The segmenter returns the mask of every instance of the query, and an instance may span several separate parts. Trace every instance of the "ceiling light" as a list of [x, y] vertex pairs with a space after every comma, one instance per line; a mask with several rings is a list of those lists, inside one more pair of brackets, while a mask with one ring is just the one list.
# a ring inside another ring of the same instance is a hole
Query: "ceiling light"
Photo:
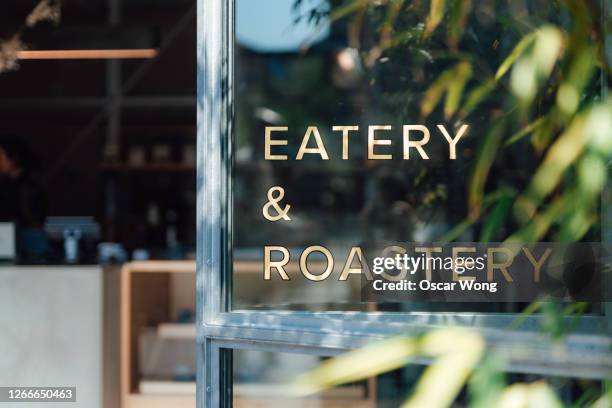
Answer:
[[88, 50], [83, 49], [79, 50], [33, 50], [19, 51], [17, 54], [18, 59], [23, 60], [68, 60], [91, 59], [147, 59], [154, 58], [158, 53], [158, 49], [94, 49]]

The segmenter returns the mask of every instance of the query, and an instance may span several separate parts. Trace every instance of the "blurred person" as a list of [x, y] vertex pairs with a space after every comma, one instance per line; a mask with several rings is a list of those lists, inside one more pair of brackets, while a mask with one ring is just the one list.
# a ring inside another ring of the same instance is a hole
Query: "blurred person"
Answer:
[[7, 221], [16, 221], [21, 228], [41, 228], [44, 224], [46, 213], [47, 201], [38, 172], [40, 162], [23, 141], [16, 139], [0, 140], [0, 219]]
[[40, 177], [40, 161], [22, 140], [15, 138], [0, 139], [0, 221], [15, 223], [18, 231], [18, 251], [23, 262], [34, 263], [44, 262], [48, 251], [48, 245], [46, 235], [43, 230], [47, 211], [47, 198]]

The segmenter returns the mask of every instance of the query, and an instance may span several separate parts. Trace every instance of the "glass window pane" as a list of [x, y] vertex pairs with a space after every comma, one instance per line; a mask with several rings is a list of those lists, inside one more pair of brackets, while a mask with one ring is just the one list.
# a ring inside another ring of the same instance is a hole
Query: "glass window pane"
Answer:
[[[497, 312], [521, 310], [528, 301], [492, 302], [370, 301], [363, 293], [363, 273], [347, 273], [380, 255], [380, 249], [396, 243], [502, 242], [511, 238], [517, 242], [602, 241], [600, 218], [601, 187], [606, 181], [604, 156], [571, 137], [570, 128], [585, 136], [588, 130], [580, 125], [602, 93], [597, 49], [603, 42], [595, 4], [578, 11], [556, 1], [450, 2], [440, 13], [421, 1], [391, 2], [275, 0], [263, 3], [252, 0], [236, 0], [233, 220], [233, 307], [302, 310], [427, 310]], [[308, 248], [312, 249], [305, 266], [299, 262]], [[609, 111], [599, 110], [602, 123], [610, 118]], [[561, 156], [568, 160], [559, 167], [553, 164]], [[558, 153], [565, 146], [577, 155]], [[265, 268], [266, 252], [272, 265], [282, 266]], [[582, 174], [600, 174], [598, 182]], [[587, 31], [593, 34], [590, 40], [581, 41]], [[567, 144], [555, 144], [565, 137]]]

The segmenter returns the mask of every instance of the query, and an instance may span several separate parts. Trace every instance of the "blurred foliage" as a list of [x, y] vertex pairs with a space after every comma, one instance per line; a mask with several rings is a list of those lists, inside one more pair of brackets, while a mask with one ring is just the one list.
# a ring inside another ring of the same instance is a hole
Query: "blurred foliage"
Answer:
[[[541, 299], [530, 304], [513, 322], [509, 328], [514, 329], [520, 328], [527, 318], [537, 313], [541, 313], [541, 330], [554, 340], [559, 340], [565, 335], [572, 332], [577, 324], [580, 318], [587, 311], [589, 304], [586, 302], [575, 302], [564, 305], [549, 299]], [[570, 319], [569, 325], [563, 321], [568, 318]]]
[[[404, 408], [434, 408], [451, 406], [462, 390], [466, 387], [470, 407], [477, 408], [502, 407], [507, 408], [559, 408], [564, 406], [551, 386], [541, 380], [528, 383], [507, 384], [503, 374], [503, 361], [487, 350], [484, 338], [470, 330], [457, 328], [445, 328], [431, 331], [421, 336], [413, 337], [400, 337], [380, 342], [325, 361], [317, 368], [300, 376], [286, 388], [291, 396], [307, 396], [327, 389], [379, 375], [401, 367], [418, 359], [425, 359], [431, 361], [414, 387], [410, 395], [400, 407]], [[601, 396], [591, 388], [587, 388], [577, 402], [579, 407], [609, 407], [612, 402], [612, 392], [608, 391]]]
[[[349, 0], [318, 3], [296, 0], [295, 10], [312, 7], [304, 16], [317, 25], [326, 17], [333, 22], [344, 21], [349, 46], [359, 51], [363, 65], [375, 73], [390, 56], [406, 53], [416, 62], [420, 56], [439, 66], [447, 66], [423, 90], [420, 106], [421, 119], [425, 120], [440, 108], [442, 117], [457, 127], [465, 122], [487, 128], [471, 128], [472, 137], [478, 137], [479, 146], [468, 188], [466, 220], [459, 225], [482, 228], [481, 238], [528, 242], [546, 239], [554, 241], [576, 241], [597, 230], [599, 215], [599, 196], [607, 181], [609, 173], [608, 163], [612, 156], [612, 107], [606, 87], [611, 71], [605, 48], [605, 31], [609, 21], [603, 21], [604, 11], [599, 1], [555, 0], [546, 2], [498, 1], [476, 4], [469, 0]], [[531, 179], [523, 182], [496, 177], [491, 173], [497, 161], [520, 144], [522, 149], [530, 145], [536, 165]], [[492, 44], [483, 43], [472, 27], [482, 15], [500, 27]], [[483, 49], [507, 50], [501, 61], [483, 61]], [[405, 96], [408, 104], [414, 97], [414, 83], [420, 82], [416, 76]], [[500, 190], [507, 191], [491, 202], [484, 197]], [[507, 42], [513, 35], [518, 39], [511, 47]], [[499, 30], [512, 35], [499, 37]], [[447, 233], [443, 240], [454, 234]]]
[[[600, 222], [600, 198], [610, 173], [608, 164], [612, 158], [612, 102], [608, 97], [611, 71], [605, 47], [605, 33], [610, 24], [602, 7], [603, 1], [555, 0], [543, 3], [554, 17], [546, 15], [535, 25], [526, 17], [525, 2], [509, 0], [477, 3], [469, 0], [348, 0], [317, 9], [309, 18], [317, 23], [326, 16], [332, 21], [346, 20], [348, 45], [359, 51], [363, 66], [374, 71], [390, 56], [410, 52], [409, 58], [440, 62], [446, 67], [428, 82], [419, 101], [421, 119], [425, 120], [439, 110], [443, 118], [458, 127], [478, 119], [484, 125], [477, 131], [478, 151], [473, 161], [467, 194], [467, 215], [440, 238], [441, 242], [454, 241], [478, 223], [481, 241], [534, 242], [544, 240], [568, 242], [584, 239]], [[310, 394], [327, 388], [377, 375], [402, 366], [418, 357], [430, 357], [433, 362], [425, 372], [403, 407], [449, 407], [463, 387], [467, 386], [471, 407], [563, 407], [551, 387], [542, 381], [507, 385], [501, 373], [503, 364], [486, 351], [483, 339], [472, 332], [456, 329], [441, 329], [416, 337], [392, 339], [324, 362], [319, 368], [300, 377], [292, 389], [299, 394]], [[540, 313], [543, 331], [555, 339], [560, 339], [587, 310], [588, 304], [580, 302], [564, 305], [543, 299], [530, 305], [509, 329], [519, 329], [528, 315]], [[530, 149], [536, 162], [524, 183], [492, 176], [494, 163], [518, 145]], [[509, 46], [502, 38], [486, 45], [479, 43], [469, 25], [476, 13], [485, 14], [502, 31], [516, 33], [517, 41]], [[577, 406], [612, 407], [612, 396], [609, 392], [598, 399], [593, 390], [587, 389], [577, 402]], [[501, 61], [483, 61], [475, 46], [507, 50]], [[504, 2], [515, 14], [496, 12]], [[366, 17], [377, 23], [378, 29], [367, 28]], [[412, 102], [414, 95], [407, 92], [404, 96], [407, 104]], [[296, 11], [306, 2], [297, 0]], [[414, 82], [424, 75], [417, 71]], [[564, 324], [570, 316], [573, 324]]]
[[[445, 329], [430, 332], [418, 338], [397, 338], [381, 342], [327, 361], [314, 370], [299, 377], [290, 389], [297, 395], [306, 395], [318, 392], [328, 388], [378, 375], [400, 367], [417, 357], [426, 357], [434, 360], [424, 372], [414, 390], [412, 397], [402, 406], [411, 408], [448, 406], [455, 398], [471, 374], [474, 366], [482, 357], [484, 350], [484, 342], [480, 337], [466, 330], [458, 329]], [[438, 391], [431, 392], [432, 388]]]

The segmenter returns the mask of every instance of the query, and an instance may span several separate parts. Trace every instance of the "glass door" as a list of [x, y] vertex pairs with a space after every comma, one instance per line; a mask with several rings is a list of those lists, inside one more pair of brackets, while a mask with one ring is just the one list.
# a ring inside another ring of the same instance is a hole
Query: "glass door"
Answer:
[[[339, 353], [400, 333], [419, 334], [435, 327], [450, 325], [472, 328], [498, 349], [520, 348], [528, 355], [511, 362], [514, 371], [550, 376], [564, 375], [569, 363], [582, 377], [601, 378], [608, 369], [609, 359], [601, 359], [609, 344], [609, 280], [606, 274], [610, 200], [607, 188], [610, 120], [605, 63], [605, 1], [586, 9], [571, 6], [572, 2], [518, 1], [473, 2], [334, 0], [200, 0], [198, 16], [198, 322], [199, 406], [241, 406], [252, 400], [268, 407], [288, 402], [276, 390], [290, 378]], [[299, 403], [323, 406], [386, 406], [417, 370], [396, 371], [383, 378], [370, 378]], [[558, 327], [563, 333], [568, 356], [551, 362], [538, 313], [523, 314], [543, 301], [561, 308], [581, 304], [581, 317], [559, 315]]]

